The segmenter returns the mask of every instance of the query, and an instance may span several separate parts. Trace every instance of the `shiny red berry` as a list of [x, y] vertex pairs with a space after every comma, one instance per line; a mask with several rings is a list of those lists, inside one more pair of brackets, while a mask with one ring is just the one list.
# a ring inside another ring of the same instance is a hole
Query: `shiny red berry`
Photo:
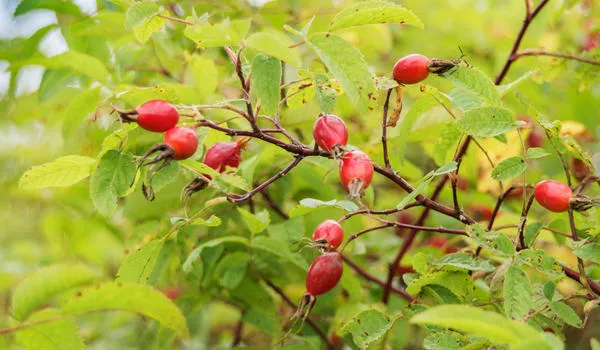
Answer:
[[352, 151], [345, 154], [342, 158], [340, 164], [340, 179], [343, 185], [349, 192], [352, 197], [360, 197], [365, 189], [368, 187], [372, 180], [374, 169], [372, 162], [368, 155], [360, 151]]
[[337, 221], [329, 219], [319, 224], [314, 231], [312, 237], [314, 241], [318, 241], [325, 240], [327, 244], [327, 250], [332, 251], [338, 248], [342, 242], [344, 235], [343, 230], [341, 226]]
[[198, 144], [198, 138], [194, 128], [188, 127], [175, 127], [166, 132], [164, 136], [164, 143], [172, 149], [174, 153], [173, 159], [180, 160], [191, 157], [196, 151]]
[[136, 109], [137, 115], [137, 122], [141, 128], [149, 131], [158, 132], [165, 132], [171, 129], [177, 125], [179, 118], [179, 114], [176, 108], [168, 102], [163, 100], [152, 100], [143, 104]]
[[397, 61], [393, 69], [393, 74], [394, 80], [400, 84], [414, 84], [422, 81], [428, 77], [430, 60], [425, 56], [418, 54], [412, 54], [404, 57]]
[[561, 182], [553, 180], [544, 180], [537, 184], [535, 188], [534, 195], [538, 203], [543, 207], [554, 212], [563, 212], [569, 210], [569, 203], [573, 195], [571, 188], [567, 185]]
[[343, 120], [337, 116], [333, 115], [321, 115], [316, 121], [313, 127], [313, 134], [315, 141], [320, 148], [330, 153], [334, 147], [344, 146], [347, 144], [348, 136], [348, 132], [345, 124]]
[[225, 171], [227, 167], [237, 168], [239, 166], [241, 159], [241, 146], [239, 142], [218, 142], [209, 147], [205, 153], [203, 162], [205, 164], [221, 173]]
[[306, 289], [309, 294], [314, 297], [326, 293], [336, 286], [341, 278], [343, 270], [343, 266], [341, 256], [338, 252], [330, 252], [319, 256], [314, 260], [308, 270], [306, 278]]

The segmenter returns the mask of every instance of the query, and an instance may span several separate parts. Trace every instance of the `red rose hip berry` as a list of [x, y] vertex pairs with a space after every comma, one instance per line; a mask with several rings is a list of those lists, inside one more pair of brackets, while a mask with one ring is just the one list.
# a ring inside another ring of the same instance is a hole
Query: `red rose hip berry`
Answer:
[[323, 294], [335, 287], [341, 278], [343, 271], [343, 266], [341, 256], [338, 252], [330, 252], [317, 257], [312, 263], [307, 273], [306, 280], [306, 289], [309, 295], [315, 297]]
[[347, 144], [348, 136], [348, 132], [345, 124], [343, 120], [337, 116], [329, 114], [327, 115], [321, 115], [316, 121], [313, 127], [313, 134], [315, 141], [319, 147], [325, 151], [330, 152], [336, 148], [342, 147]]
[[194, 128], [188, 127], [175, 127], [166, 132], [164, 136], [164, 143], [172, 149], [173, 153], [173, 159], [180, 160], [191, 157], [196, 151], [198, 144], [198, 138]]
[[227, 166], [234, 168], [238, 167], [241, 161], [241, 151], [243, 143], [242, 143], [241, 139], [236, 142], [218, 142], [209, 147], [205, 154], [203, 162], [205, 164], [221, 173], [225, 171]]
[[554, 212], [563, 212], [568, 210], [570, 201], [573, 196], [571, 188], [567, 185], [558, 181], [552, 180], [544, 180], [537, 184], [534, 191], [534, 195], [538, 203], [543, 207]]
[[372, 162], [368, 155], [360, 151], [352, 151], [345, 154], [342, 158], [340, 164], [340, 179], [344, 187], [348, 190], [351, 197], [356, 198], [360, 198], [367, 187], [368, 187], [372, 180], [374, 169]]
[[418, 54], [411, 54], [399, 59], [394, 66], [393, 71], [393, 79], [400, 84], [414, 84], [422, 81], [427, 78], [429, 71], [430, 60], [425, 56]]
[[143, 104], [136, 109], [137, 115], [137, 122], [139, 126], [146, 130], [156, 132], [165, 132], [175, 127], [179, 120], [179, 114], [176, 108], [169, 102], [162, 100], [152, 100]]
[[314, 231], [312, 237], [314, 241], [320, 244], [321, 242], [325, 246], [325, 250], [330, 251], [334, 251], [339, 247], [343, 240], [343, 230], [341, 226], [337, 221], [329, 219], [319, 224]]

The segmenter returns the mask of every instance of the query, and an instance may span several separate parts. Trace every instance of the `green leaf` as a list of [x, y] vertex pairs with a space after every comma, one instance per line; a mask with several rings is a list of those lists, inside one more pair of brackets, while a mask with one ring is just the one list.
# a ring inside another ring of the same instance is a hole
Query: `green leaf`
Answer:
[[62, 308], [64, 313], [77, 315], [95, 311], [119, 310], [138, 313], [156, 320], [165, 327], [172, 329], [180, 336], [186, 338], [189, 333], [185, 317], [181, 313], [178, 307], [162, 293], [147, 285], [111, 283], [107, 283], [84, 289], [65, 302]]
[[374, 0], [370, 1], [365, 1], [343, 9], [333, 19], [330, 24], [330, 31], [351, 27], [371, 24], [390, 23], [397, 23], [411, 25], [420, 28], [424, 28], [423, 24], [413, 12], [397, 4], [391, 2], [379, 0]]
[[504, 301], [504, 308], [506, 315], [510, 318], [517, 320], [524, 320], [528, 315], [533, 303], [531, 285], [525, 272], [519, 268], [513, 265], [511, 265], [507, 270], [504, 277], [503, 291]]
[[272, 224], [268, 227], [268, 231], [271, 236], [287, 242], [293, 244], [303, 239], [306, 231], [305, 223], [302, 217], [295, 217], [288, 220], [283, 221], [277, 224]]
[[550, 309], [563, 321], [569, 325], [580, 329], [583, 325], [581, 318], [577, 314], [570, 306], [563, 302], [556, 301], [552, 301], [550, 304]]
[[413, 295], [419, 294], [425, 286], [432, 285], [437, 285], [442, 286], [453, 292], [456, 295], [466, 300], [470, 300], [470, 296], [472, 293], [473, 287], [473, 283], [468, 273], [461, 271], [439, 271], [433, 272], [418, 277], [410, 282], [406, 289], [406, 292]]
[[544, 149], [542, 148], [530, 148], [528, 149], [527, 150], [527, 158], [532, 159], [536, 159], [545, 157], [551, 154]]
[[106, 83], [110, 74], [104, 64], [97, 58], [84, 53], [72, 51], [68, 51], [61, 54], [47, 58], [43, 63], [46, 67], [55, 69], [68, 68], [75, 72], [92, 78], [102, 83]]
[[265, 310], [256, 307], [252, 307], [242, 315], [242, 319], [243, 321], [252, 325], [269, 335], [275, 335], [278, 329], [278, 321], [276, 315]]
[[595, 243], [586, 243], [588, 244], [578, 245], [573, 247], [573, 254], [580, 258], [584, 260], [589, 261], [596, 263], [600, 263], [600, 245]]
[[444, 74], [444, 76], [450, 80], [458, 88], [467, 92], [481, 100], [496, 104], [500, 103], [501, 97], [496, 87], [490, 78], [485, 75], [479, 70], [473, 67], [468, 67], [460, 66]]
[[443, 126], [441, 133], [435, 146], [433, 156], [435, 160], [436, 164], [445, 164], [455, 148], [457, 144], [462, 133], [457, 127], [454, 122], [449, 122]]
[[233, 236], [228, 236], [221, 239], [212, 240], [205, 243], [192, 250], [182, 265], [182, 269], [184, 273], [195, 276], [198, 280], [202, 280], [211, 270], [221, 255], [226, 244], [229, 250], [231, 245], [243, 248], [247, 250], [248, 246], [248, 241], [246, 238]]
[[536, 239], [544, 225], [544, 223], [538, 222], [534, 223], [532, 223], [527, 225], [524, 230], [524, 238], [525, 244], [529, 247], [533, 245]]
[[227, 255], [221, 260], [215, 269], [215, 274], [219, 280], [219, 284], [225, 288], [230, 289], [236, 288], [244, 278], [246, 274], [246, 269], [250, 261], [249, 253], [243, 252], [236, 252]]
[[261, 232], [265, 230], [268, 226], [270, 222], [268, 211], [266, 209], [259, 213], [255, 215], [246, 210], [242, 208], [237, 208], [238, 212], [241, 214], [242, 218], [247, 226], [250, 230], [252, 234], [256, 234]]
[[139, 248], [127, 255], [127, 256], [119, 268], [117, 276], [117, 281], [123, 283], [135, 283], [144, 284], [148, 283], [151, 275], [156, 265], [160, 253], [164, 244], [164, 240], [154, 240]]
[[430, 350], [447, 350], [460, 349], [467, 345], [467, 341], [466, 337], [456, 332], [448, 331], [442, 331], [440, 332], [433, 332], [425, 338], [423, 345], [424, 348]]
[[348, 212], [354, 211], [358, 209], [358, 206], [352, 202], [348, 201], [339, 201], [334, 199], [329, 201], [323, 201], [311, 198], [305, 198], [300, 201], [299, 205], [294, 208], [290, 211], [290, 216], [293, 217], [305, 215], [318, 209], [321, 207], [336, 207], [344, 210]]
[[277, 59], [272, 57], [261, 55], [257, 55], [252, 62], [251, 91], [262, 107], [264, 113], [273, 115], [277, 110], [280, 99], [280, 87], [282, 72], [282, 67], [281, 62]]
[[82, 15], [80, 8], [76, 4], [71, 1], [67, 0], [21, 0], [18, 5], [14, 12], [13, 16], [16, 17], [31, 11], [41, 9], [45, 9], [57, 12], [58, 13], [70, 14], [71, 15], [78, 16]]
[[140, 25], [133, 28], [133, 33], [136, 39], [141, 43], [145, 43], [151, 38], [153, 34], [161, 30], [168, 22], [168, 20], [157, 16], [155, 16], [150, 18], [145, 21]]
[[101, 93], [101, 87], [99, 86], [94, 88], [83, 90], [74, 98], [66, 112], [63, 124], [63, 131], [67, 137], [72, 135], [72, 134], [91, 113], [95, 111], [102, 98]]
[[295, 67], [300, 67], [301, 63], [300, 56], [297, 48], [288, 48], [295, 43], [291, 40], [288, 36], [281, 32], [277, 31], [263, 31], [251, 34], [245, 41], [245, 45], [262, 53], [276, 58], [290, 64]]
[[524, 249], [520, 251], [515, 255], [516, 261], [520, 262], [526, 265], [534, 268], [551, 278], [562, 278], [564, 275], [561, 265], [551, 256], [543, 250], [539, 249]]
[[411, 259], [411, 263], [414, 270], [419, 274], [423, 275], [428, 273], [429, 269], [428, 265], [433, 259], [434, 258], [430, 255], [426, 254], [422, 252], [419, 252], [412, 255]]
[[125, 20], [125, 30], [130, 31], [134, 28], [142, 25], [149, 19], [159, 14], [161, 10], [158, 4], [154, 2], [148, 1], [143, 2], [137, 2], [127, 9]]
[[431, 265], [442, 267], [446, 269], [453, 269], [455, 268], [460, 269], [464, 269], [474, 271], [491, 271], [495, 270], [495, 267], [491, 265], [488, 261], [473, 257], [465, 253], [454, 253], [445, 255], [440, 259]]
[[125, 25], [127, 31], [133, 31], [134, 35], [139, 42], [145, 43], [149, 40], [153, 33], [160, 31], [164, 27], [168, 20], [157, 16], [160, 14], [161, 10], [157, 4], [153, 2], [141, 2], [135, 4], [128, 9], [126, 14]]
[[452, 90], [448, 94], [448, 96], [451, 100], [453, 104], [465, 111], [476, 108], [480, 107], [485, 103], [473, 95], [463, 90], [457, 88]]
[[28, 321], [32, 323], [55, 319], [46, 323], [42, 323], [22, 329], [16, 333], [15, 339], [17, 343], [27, 349], [44, 350], [81, 350], [85, 348], [82, 338], [78, 335], [78, 328], [74, 319], [70, 318], [61, 318], [61, 312], [55, 309], [45, 309], [32, 315]]
[[463, 116], [456, 121], [456, 126], [462, 131], [470, 135], [477, 137], [487, 137], [500, 135], [517, 127], [513, 112], [505, 108], [489, 106], [471, 109], [465, 112]]
[[536, 350], [551, 350], [551, 348], [534, 328], [524, 323], [509, 320], [494, 312], [486, 311], [467, 305], [439, 305], [431, 308], [412, 317], [410, 322], [417, 324], [425, 324], [434, 325], [484, 337], [491, 341], [494, 345], [507, 344], [511, 346], [519, 346], [525, 338], [537, 345]]
[[420, 116], [421, 116], [438, 105], [438, 103], [432, 95], [425, 95], [413, 103], [405, 116], [401, 120], [400, 118], [399, 134], [395, 143], [395, 147], [399, 150], [399, 154], [401, 157], [401, 161], [404, 162], [404, 158], [406, 143], [408, 142], [410, 133], [411, 133], [415, 123]]
[[62, 264], [60, 265], [54, 265], [42, 268], [25, 278], [17, 287], [14, 292], [12, 297], [11, 308], [12, 316], [17, 320], [22, 321], [26, 319], [31, 312], [47, 302], [53, 297], [74, 287], [91, 283], [98, 275], [84, 265], [80, 264]]
[[491, 174], [494, 179], [498, 181], [505, 181], [513, 178], [520, 175], [525, 171], [527, 167], [527, 163], [523, 157], [519, 156], [516, 156], [505, 159], [496, 165]]
[[550, 281], [549, 281], [545, 283], [543, 287], [543, 293], [547, 300], [552, 300], [556, 290], [556, 285], [554, 282]]
[[456, 161], [452, 161], [448, 163], [443, 165], [434, 171], [433, 175], [436, 176], [444, 175], [445, 174], [455, 171], [457, 168], [457, 163]]
[[216, 227], [220, 226], [222, 222], [220, 218], [214, 215], [211, 215], [208, 219], [204, 219], [200, 218], [195, 219], [190, 222], [190, 225], [198, 225], [210, 227]]
[[374, 81], [367, 65], [360, 51], [339, 36], [327, 33], [318, 33], [310, 37], [308, 42], [333, 75], [340, 83], [348, 97], [357, 107], [363, 111], [374, 109], [376, 105], [375, 101], [376, 91]]
[[234, 45], [238, 46], [242, 43], [242, 39], [246, 36], [250, 26], [250, 19], [245, 19], [231, 20], [227, 19], [216, 24], [209, 24], [211, 23], [202, 24], [188, 25], [184, 31], [184, 35], [195, 42], [199, 47], [215, 47], [229, 45]]
[[9, 40], [0, 40], [0, 60], [13, 61], [28, 59], [35, 55], [38, 51], [39, 42], [52, 30], [57, 26], [54, 24], [50, 24], [39, 29], [27, 39], [16, 38]]
[[315, 88], [315, 96], [317, 101], [321, 107], [321, 111], [326, 114], [331, 113], [335, 107], [336, 101], [337, 93], [335, 89], [331, 87], [331, 83], [328, 76], [321, 73], [316, 73], [314, 77], [313, 83]]
[[19, 188], [24, 189], [34, 189], [52, 187], [68, 187], [88, 177], [96, 160], [89, 157], [74, 155], [69, 155], [57, 159], [51, 162], [32, 167], [23, 174], [19, 181]]
[[239, 175], [232, 173], [225, 172], [220, 174], [213, 178], [213, 181], [219, 185], [216, 186], [220, 186], [226, 184], [249, 192], [249, 187], [247, 183], [244, 178]]
[[596, 338], [591, 338], [590, 345], [591, 346], [591, 350], [600, 350], [600, 342], [595, 339]]
[[351, 320], [344, 324], [341, 329], [341, 334], [351, 334], [354, 342], [360, 349], [365, 349], [369, 348], [369, 345], [382, 339], [391, 328], [394, 322], [397, 318], [393, 319], [376, 309], [370, 309], [359, 312]]
[[[180, 167], [178, 162], [171, 162], [171, 163], [158, 171], [152, 178], [152, 187], [155, 193], [157, 193], [172, 183], [176, 180], [179, 174]], [[148, 176], [148, 172], [146, 172], [146, 176]]]
[[219, 81], [218, 71], [214, 61], [210, 57], [202, 56], [193, 55], [189, 60], [189, 65], [194, 77], [196, 87], [201, 101], [205, 101], [216, 91]]
[[515, 247], [511, 240], [502, 233], [493, 231], [488, 232], [481, 224], [467, 225], [467, 231], [474, 242], [478, 245], [506, 256], [512, 256], [515, 252]]
[[104, 215], [109, 216], [113, 214], [117, 207], [117, 200], [128, 192], [136, 173], [136, 168], [132, 156], [114, 150], [110, 150], [103, 155], [93, 173], [90, 180], [90, 194], [95, 207], [98, 211]]

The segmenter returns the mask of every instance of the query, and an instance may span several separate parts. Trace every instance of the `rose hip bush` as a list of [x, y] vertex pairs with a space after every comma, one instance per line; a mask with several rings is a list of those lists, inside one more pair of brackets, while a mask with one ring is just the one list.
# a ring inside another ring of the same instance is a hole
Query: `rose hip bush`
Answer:
[[[15, 17], [39, 8], [54, 11], [58, 20], [29, 37], [3, 41], [2, 57], [10, 74], [7, 95], [0, 103], [4, 112], [2, 178], [4, 226], [0, 283], [4, 297], [0, 344], [10, 348], [46, 349], [117, 348], [212, 348], [235, 347], [307, 349], [341, 348], [512, 349], [600, 348], [597, 307], [600, 303], [600, 241], [598, 120], [600, 107], [600, 59], [598, 49], [589, 43], [597, 26], [598, 9], [589, 2], [513, 1], [428, 2], [280, 0], [259, 4], [241, 1], [98, 1], [97, 11], [85, 14], [75, 3], [23, 0], [15, 7]], [[18, 77], [20, 68], [38, 65], [45, 70], [38, 90], [23, 94]], [[50, 30], [64, 38], [69, 50], [47, 58], [37, 47]]]

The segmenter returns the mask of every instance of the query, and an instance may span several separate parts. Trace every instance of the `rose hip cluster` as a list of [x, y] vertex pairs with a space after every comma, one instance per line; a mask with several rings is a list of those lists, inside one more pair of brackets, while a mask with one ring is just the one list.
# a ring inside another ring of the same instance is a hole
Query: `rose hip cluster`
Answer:
[[[348, 139], [348, 130], [343, 120], [336, 115], [326, 114], [318, 117], [313, 126], [313, 135], [317, 146], [324, 151], [331, 153], [332, 157], [339, 161], [339, 172], [340, 180], [352, 199], [360, 199], [373, 179], [374, 167], [370, 157], [364, 152], [357, 150], [348, 151], [346, 147]], [[324, 253], [314, 260], [308, 270], [306, 278], [306, 292], [295, 316], [303, 318], [307, 316], [314, 304], [317, 296], [326, 293], [336, 286], [342, 276], [343, 268], [341, 254], [337, 250], [343, 240], [343, 229], [336, 220], [326, 220], [317, 226], [313, 234], [313, 245]], [[415, 54], [404, 57], [399, 60], [394, 67], [393, 74], [395, 80], [401, 85], [418, 83], [426, 78], [430, 72], [441, 74], [455, 66], [458, 61], [431, 60], [424, 56]]]
[[339, 170], [341, 183], [348, 191], [351, 198], [356, 199], [362, 197], [364, 191], [370, 184], [373, 176], [374, 168], [371, 160], [367, 154], [357, 150], [346, 152], [345, 148], [348, 138], [348, 132], [345, 124], [343, 120], [337, 116], [329, 114], [319, 116], [313, 127], [313, 135], [316, 143], [322, 150], [332, 153], [334, 159], [340, 159], [340, 163]]
[[306, 292], [302, 299], [294, 318], [298, 318], [305, 319], [316, 302], [316, 297], [329, 291], [337, 285], [341, 278], [343, 271], [343, 266], [341, 253], [336, 250], [342, 243], [344, 236], [343, 229], [337, 221], [329, 219], [319, 224], [314, 231], [312, 237], [314, 246], [318, 248], [322, 253], [313, 261], [308, 270], [306, 278]]
[[[163, 167], [169, 164], [171, 160], [183, 160], [191, 157], [195, 154], [198, 147], [198, 139], [194, 126], [177, 126], [179, 119], [179, 113], [176, 107], [167, 101], [161, 100], [151, 100], [130, 111], [119, 111], [123, 120], [128, 121], [135, 121], [141, 128], [153, 132], [165, 133], [162, 144], [152, 146], [141, 159], [140, 166], [156, 164], [162, 162], [157, 168], [152, 171], [149, 177], [150, 182], [155, 173]], [[249, 139], [242, 138], [234, 142], [218, 142], [209, 147], [204, 156], [203, 163], [222, 174], [228, 167], [236, 168], [241, 162], [241, 151]], [[187, 196], [200, 189], [205, 188], [211, 178], [209, 174], [203, 174], [206, 179], [197, 178], [185, 188]], [[155, 198], [150, 184], [143, 187], [145, 196], [150, 200]], [[156, 152], [160, 152], [149, 160], [147, 159]]]

